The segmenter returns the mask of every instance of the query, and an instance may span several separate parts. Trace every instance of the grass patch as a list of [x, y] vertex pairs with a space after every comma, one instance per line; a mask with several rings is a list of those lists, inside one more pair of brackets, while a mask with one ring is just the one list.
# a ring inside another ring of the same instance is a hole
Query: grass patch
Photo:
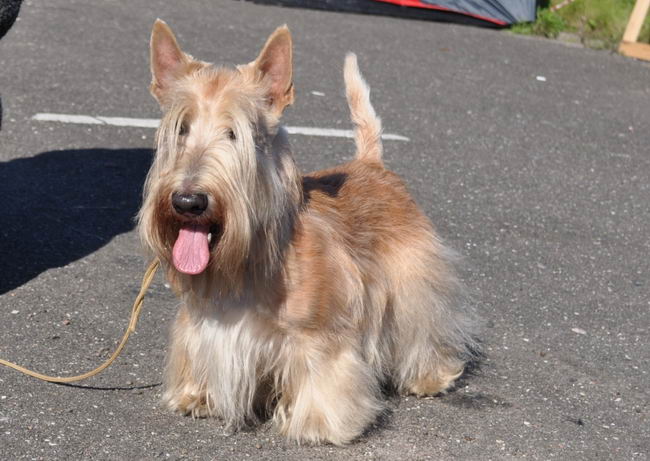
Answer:
[[562, 17], [549, 9], [545, 9], [539, 8], [537, 12], [537, 17], [535, 22], [531, 23], [522, 23], [513, 25], [511, 29], [514, 33], [529, 35], [542, 35], [551, 38], [556, 38], [560, 32], [566, 29], [566, 23]]
[[[539, 8], [536, 22], [517, 24], [510, 29], [515, 33], [534, 35], [542, 35], [550, 38], [554, 38], [564, 31], [577, 34], [585, 45], [613, 49], [617, 46], [621, 39], [633, 8], [635, 0], [578, 0], [554, 12], [550, 10], [550, 6], [559, 4], [562, 0], [552, 0], [548, 8]], [[638, 40], [640, 42], [650, 43], [650, 16], [645, 21]]]

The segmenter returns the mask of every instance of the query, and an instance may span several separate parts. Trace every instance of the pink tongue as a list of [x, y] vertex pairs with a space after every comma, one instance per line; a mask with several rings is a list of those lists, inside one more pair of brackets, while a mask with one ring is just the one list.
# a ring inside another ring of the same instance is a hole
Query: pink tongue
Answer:
[[181, 228], [173, 249], [173, 261], [174, 265], [178, 271], [186, 274], [195, 275], [204, 271], [209, 261], [208, 235], [209, 227], [195, 224], [190, 224]]

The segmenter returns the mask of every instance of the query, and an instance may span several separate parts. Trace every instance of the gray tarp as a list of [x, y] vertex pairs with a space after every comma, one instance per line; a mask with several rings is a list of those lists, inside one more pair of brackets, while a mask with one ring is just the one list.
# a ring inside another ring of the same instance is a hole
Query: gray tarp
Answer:
[[[510, 24], [521, 22], [530, 22], [535, 20], [536, 6], [536, 0], [429, 0], [420, 0], [422, 3], [443, 8], [457, 12], [490, 19], [497, 20]], [[400, 0], [389, 0], [391, 3], [400, 4]]]
[[504, 27], [515, 23], [535, 20], [536, 6], [544, 0], [248, 0], [258, 3], [281, 5], [292, 7], [314, 8], [318, 9], [393, 16], [428, 20], [445, 21], [492, 27]]

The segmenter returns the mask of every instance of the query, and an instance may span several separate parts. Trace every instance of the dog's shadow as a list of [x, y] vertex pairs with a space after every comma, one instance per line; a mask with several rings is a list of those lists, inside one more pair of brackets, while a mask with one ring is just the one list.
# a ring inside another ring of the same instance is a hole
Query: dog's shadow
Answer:
[[104, 246], [115, 236], [133, 229], [135, 216], [141, 202], [141, 190], [152, 155], [151, 149], [112, 149], [93, 148], [89, 149], [50, 151], [32, 157], [15, 159], [0, 164], [0, 198], [2, 202], [0, 214], [0, 295], [29, 281], [47, 269], [64, 266], [85, 256]]

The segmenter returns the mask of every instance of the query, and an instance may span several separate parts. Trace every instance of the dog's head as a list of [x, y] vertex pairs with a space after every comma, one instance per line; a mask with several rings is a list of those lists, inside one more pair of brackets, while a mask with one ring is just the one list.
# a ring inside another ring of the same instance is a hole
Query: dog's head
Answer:
[[[157, 152], [145, 185], [143, 206], [139, 216], [140, 234], [145, 245], [168, 266], [171, 277], [187, 283], [202, 277], [221, 284], [223, 289], [231, 289], [241, 284], [246, 271], [253, 266], [267, 266], [278, 258], [279, 240], [285, 239], [287, 224], [299, 199], [298, 178], [284, 131], [279, 128], [279, 118], [286, 107], [293, 102], [291, 34], [286, 26], [280, 27], [270, 36], [258, 57], [250, 63], [232, 68], [218, 68], [193, 58], [181, 50], [171, 30], [163, 21], [157, 20], [153, 28], [150, 48], [152, 79], [150, 90], [161, 106], [164, 113], [157, 135]], [[268, 271], [269, 267], [257, 267], [257, 271]]]

